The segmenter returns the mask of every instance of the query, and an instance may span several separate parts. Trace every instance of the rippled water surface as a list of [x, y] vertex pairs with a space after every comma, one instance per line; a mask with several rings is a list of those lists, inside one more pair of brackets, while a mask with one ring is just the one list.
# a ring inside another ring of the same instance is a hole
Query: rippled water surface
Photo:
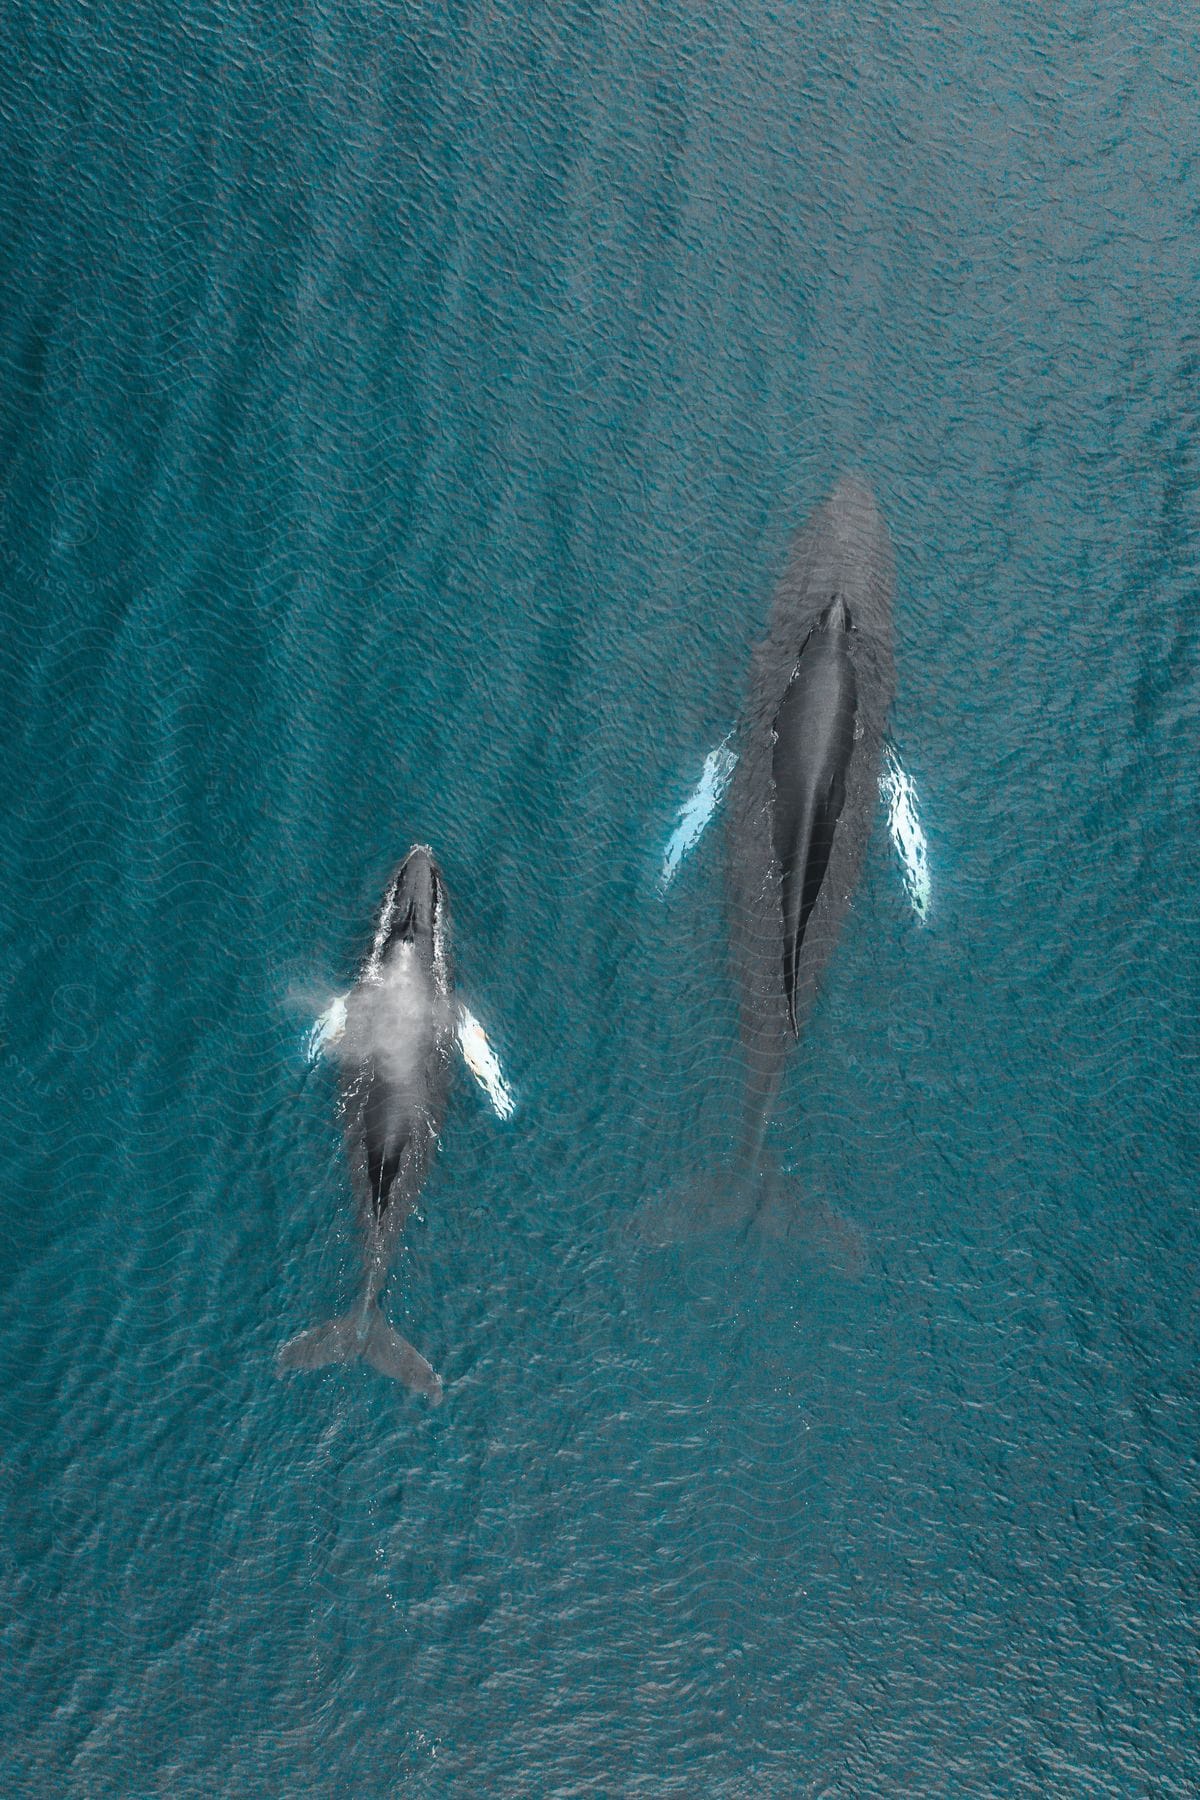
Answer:
[[[1197, 1719], [1197, 560], [1198, 302], [1197, 21], [1162, 4], [886, 7], [327, 4], [17, 5], [0, 20], [0, 450], [2, 983], [0, 1785], [7, 1796], [213, 1797], [1193, 1795]], [[847, 466], [872, 483], [897, 551], [895, 743], [928, 836], [929, 921], [913, 913], [880, 813], [856, 900], [770, 1130], [782, 1191], [752, 1229], [643, 1233], [646, 1206], [701, 1181], [732, 1133], [742, 1090], [716, 823], [659, 892], [665, 843], [706, 758], [733, 726], [791, 533]], [[436, 846], [450, 887], [459, 978], [519, 1100], [507, 1123], [460, 1077], [431, 1181], [385, 1303], [448, 1381], [439, 1411], [362, 1367], [275, 1380], [276, 1345], [351, 1300], [357, 1267], [331, 1072], [303, 1061], [312, 1016], [354, 973], [386, 877], [415, 838]]]

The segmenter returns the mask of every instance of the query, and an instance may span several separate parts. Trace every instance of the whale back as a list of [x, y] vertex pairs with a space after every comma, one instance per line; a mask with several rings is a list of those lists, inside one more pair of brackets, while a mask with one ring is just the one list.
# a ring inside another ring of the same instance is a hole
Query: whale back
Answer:
[[850, 616], [842, 598], [834, 597], [807, 635], [774, 724], [772, 766], [772, 838], [780, 873], [783, 920], [783, 979], [790, 1024], [794, 1033], [797, 964], [809, 920], [824, 881], [844, 801], [846, 773], [853, 750], [857, 684], [848, 646]]

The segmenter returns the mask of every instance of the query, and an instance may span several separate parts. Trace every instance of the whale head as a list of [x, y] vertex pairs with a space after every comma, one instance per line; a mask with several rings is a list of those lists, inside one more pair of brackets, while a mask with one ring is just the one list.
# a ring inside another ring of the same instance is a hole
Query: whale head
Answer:
[[411, 849], [387, 885], [369, 965], [376, 971], [407, 947], [434, 973], [443, 988], [446, 984], [447, 905], [444, 878], [430, 847], [418, 844]]

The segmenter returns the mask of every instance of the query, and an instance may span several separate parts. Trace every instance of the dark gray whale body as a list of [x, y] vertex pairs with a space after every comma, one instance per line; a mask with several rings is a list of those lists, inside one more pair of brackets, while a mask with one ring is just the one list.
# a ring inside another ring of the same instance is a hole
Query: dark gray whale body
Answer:
[[797, 666], [777, 715], [774, 727], [772, 837], [780, 872], [783, 921], [783, 978], [791, 1030], [797, 1035], [795, 1004], [798, 961], [807, 925], [825, 877], [845, 796], [845, 778], [854, 746], [857, 682], [847, 642], [851, 624], [844, 600], [839, 595], [819, 617], [801, 648]]
[[415, 845], [387, 887], [371, 951], [346, 1002], [346, 1023], [336, 1051], [342, 1064], [341, 1093], [345, 1140], [363, 1246], [364, 1278], [358, 1302], [351, 1313], [301, 1334], [280, 1349], [279, 1370], [317, 1367], [361, 1358], [437, 1403], [442, 1397], [442, 1382], [423, 1356], [387, 1324], [377, 1303], [406, 1222], [416, 1204], [438, 1143], [449, 1092], [454, 1026], [448, 957], [449, 920], [444, 881], [431, 851]]
[[875, 812], [884, 726], [895, 683], [892, 617], [894, 565], [886, 528], [868, 488], [850, 476], [842, 480], [798, 535], [775, 593], [767, 636], [753, 654], [747, 707], [727, 807], [729, 925], [747, 1077], [745, 1119], [740, 1156], [742, 1172], [757, 1172], [767, 1119], [779, 1088], [789, 1048], [804, 1027], [859, 873]]

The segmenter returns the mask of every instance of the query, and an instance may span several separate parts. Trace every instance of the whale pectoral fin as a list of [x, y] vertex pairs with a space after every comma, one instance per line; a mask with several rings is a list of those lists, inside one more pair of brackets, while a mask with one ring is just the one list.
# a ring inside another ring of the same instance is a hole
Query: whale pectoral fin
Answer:
[[315, 1063], [326, 1051], [336, 1047], [344, 1035], [347, 1021], [347, 1007], [348, 993], [335, 996], [325, 1010], [314, 1023], [309, 1034], [307, 1044], [307, 1056], [310, 1063]]
[[928, 845], [921, 821], [915, 786], [893, 741], [885, 738], [883, 749], [883, 765], [879, 778], [880, 794], [886, 808], [888, 829], [901, 869], [903, 885], [912, 908], [922, 923], [927, 922], [931, 900], [931, 884], [928, 863]]
[[443, 1383], [427, 1360], [405, 1339], [388, 1324], [381, 1312], [374, 1309], [362, 1356], [379, 1372], [400, 1381], [411, 1390], [424, 1394], [434, 1405], [439, 1404], [443, 1397]]
[[484, 1093], [497, 1116], [506, 1120], [512, 1116], [516, 1105], [515, 1095], [505, 1079], [501, 1066], [481, 1023], [464, 1001], [460, 999], [457, 1006], [456, 1023], [456, 1038], [466, 1067]]
[[658, 892], [665, 893], [683, 860], [697, 844], [722, 801], [738, 759], [738, 753], [732, 746], [733, 733], [731, 731], [705, 758], [699, 781], [677, 811], [675, 826], [664, 849], [658, 881]]

